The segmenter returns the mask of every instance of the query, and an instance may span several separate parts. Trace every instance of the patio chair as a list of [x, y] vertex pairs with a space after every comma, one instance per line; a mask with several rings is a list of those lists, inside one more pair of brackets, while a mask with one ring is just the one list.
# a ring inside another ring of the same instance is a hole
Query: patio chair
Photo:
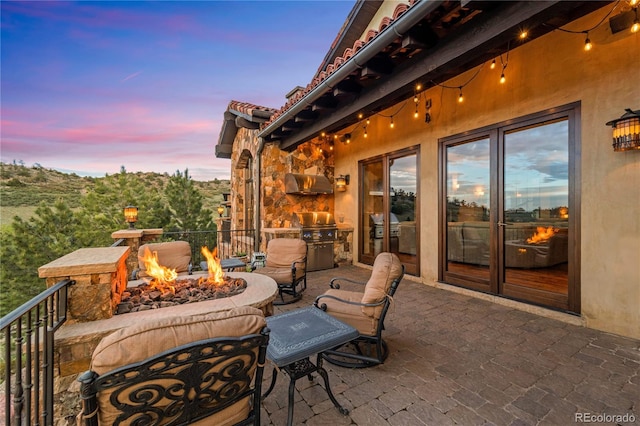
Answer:
[[277, 282], [280, 299], [273, 302], [274, 305], [280, 305], [292, 303], [301, 299], [302, 293], [307, 287], [306, 275], [307, 263], [307, 246], [306, 242], [300, 239], [284, 238], [276, 238], [270, 240], [267, 245], [265, 266], [254, 270], [254, 272], [271, 277]]
[[106, 337], [99, 343], [92, 356], [91, 369], [78, 377], [81, 387], [82, 411], [78, 416], [78, 425], [90, 426], [122, 424], [187, 425], [260, 425], [260, 403], [264, 366], [269, 336], [264, 316], [260, 310], [252, 307], [240, 307], [231, 310], [201, 315], [168, 318], [163, 317], [119, 330]]
[[171, 242], [151, 243], [144, 244], [139, 247], [138, 254], [138, 268], [134, 269], [129, 280], [134, 280], [149, 277], [145, 269], [145, 264], [143, 258], [147, 250], [152, 253], [157, 253], [158, 264], [167, 268], [175, 269], [178, 274], [192, 274], [191, 253], [191, 249], [190, 244], [186, 241], [169, 241]]
[[[373, 366], [383, 363], [388, 355], [388, 347], [382, 336], [385, 317], [392, 302], [392, 298], [404, 274], [404, 267], [397, 256], [393, 253], [383, 252], [376, 257], [371, 276], [367, 282], [360, 282], [345, 278], [333, 278], [330, 283], [331, 289], [316, 298], [314, 305], [336, 318], [355, 327], [360, 333], [357, 338], [346, 344], [328, 351], [323, 352], [323, 357], [329, 362], [338, 366], [361, 368]], [[349, 283], [364, 285], [363, 292], [340, 289], [340, 283]]]

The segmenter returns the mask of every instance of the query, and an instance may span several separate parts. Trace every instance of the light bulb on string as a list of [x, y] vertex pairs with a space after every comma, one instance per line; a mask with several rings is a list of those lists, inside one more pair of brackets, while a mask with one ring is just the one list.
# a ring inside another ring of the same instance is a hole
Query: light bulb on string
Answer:
[[499, 80], [501, 84], [504, 84], [506, 81], [506, 79], [504, 71], [506, 67], [507, 66], [503, 67], [502, 74], [501, 72], [500, 80]]
[[462, 91], [462, 87], [459, 87], [459, 93], [458, 102], [461, 103], [462, 103], [464, 99]]
[[366, 138], [368, 137], [367, 129], [365, 125], [364, 130], [364, 132], [363, 137]]
[[370, 123], [370, 119], [368, 117], [366, 121], [366, 125], [367, 127]]
[[521, 40], [523, 40], [527, 38], [528, 34], [529, 33], [525, 30], [522, 30], [519, 37], [520, 37]]
[[418, 105], [416, 102], [415, 107], [414, 118], [418, 118], [419, 116], [418, 109]]
[[490, 66], [490, 69], [495, 69], [496, 65], [496, 61], [494, 58]]
[[635, 18], [632, 26], [631, 27], [631, 33], [638, 33], [636, 32], [640, 31], [640, 21], [638, 17], [638, 7], [635, 7], [634, 10], [635, 14]]
[[593, 47], [591, 41], [590, 41], [588, 32], [587, 31], [585, 40], [584, 49], [586, 51], [590, 51], [592, 48]]
[[391, 116], [390, 119], [390, 128], [394, 129], [393, 128], [395, 127], [393, 119], [393, 116]]

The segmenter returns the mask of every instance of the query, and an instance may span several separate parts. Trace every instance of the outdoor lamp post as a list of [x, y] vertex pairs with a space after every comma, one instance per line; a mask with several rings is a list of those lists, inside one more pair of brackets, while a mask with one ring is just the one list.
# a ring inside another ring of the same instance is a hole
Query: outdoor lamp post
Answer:
[[125, 222], [129, 223], [129, 228], [131, 229], [135, 229], [135, 224], [138, 220], [138, 208], [135, 206], [129, 205], [124, 208], [124, 212]]

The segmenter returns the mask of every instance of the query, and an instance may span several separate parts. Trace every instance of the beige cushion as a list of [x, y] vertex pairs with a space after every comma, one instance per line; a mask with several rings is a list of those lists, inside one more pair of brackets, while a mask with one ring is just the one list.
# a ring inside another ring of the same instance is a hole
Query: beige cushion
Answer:
[[[104, 338], [98, 345], [93, 353], [91, 369], [100, 375], [119, 367], [144, 360], [161, 352], [192, 342], [215, 337], [237, 337], [250, 334], [258, 334], [266, 324], [262, 311], [251, 307], [241, 307], [226, 311], [192, 316], [165, 318], [147, 321], [117, 331]], [[247, 417], [250, 408], [249, 400], [245, 399], [212, 416], [197, 424], [212, 424], [221, 425], [234, 424]], [[111, 391], [103, 391], [98, 396], [100, 424], [112, 424], [118, 413], [109, 402]], [[250, 373], [255, 372], [255, 366]]]
[[[370, 316], [365, 315], [362, 311], [361, 306], [344, 303], [328, 297], [319, 299], [319, 305], [325, 304], [327, 307], [326, 312], [332, 316], [356, 328], [360, 334], [372, 336], [376, 334], [377, 328], [377, 320]], [[330, 295], [350, 302], [361, 303], [362, 293], [358, 292], [345, 290], [330, 289], [323, 294]]]
[[[365, 287], [364, 293], [361, 300], [362, 303], [377, 303], [383, 300], [386, 296], [393, 281], [402, 275], [402, 265], [399, 259], [394, 253], [384, 252], [378, 255], [374, 262], [372, 273]], [[380, 318], [383, 306], [382, 304], [376, 307], [362, 307], [362, 312], [366, 315], [376, 319]]]
[[[300, 239], [282, 238], [276, 238], [269, 241], [267, 247], [266, 267], [279, 268], [291, 268], [293, 262], [300, 262], [305, 259], [307, 252], [307, 243]], [[296, 268], [304, 272], [304, 264], [300, 263], [296, 264]]]
[[174, 269], [179, 273], [188, 271], [191, 260], [191, 249], [189, 243], [185, 241], [170, 241], [172, 242], [154, 243], [149, 243], [140, 246], [138, 251], [139, 267], [140, 271], [139, 278], [148, 277], [145, 271], [145, 265], [143, 259], [145, 252], [145, 248], [152, 252], [157, 252], [158, 261], [160, 265], [170, 269]]
[[[294, 262], [303, 262], [307, 253], [307, 244], [302, 240], [298, 239], [280, 238], [269, 240], [267, 247], [266, 267], [256, 269], [255, 272], [272, 278], [279, 284], [290, 284], [294, 281], [291, 272], [291, 267]], [[306, 272], [306, 263], [296, 263], [296, 279], [303, 277]]]

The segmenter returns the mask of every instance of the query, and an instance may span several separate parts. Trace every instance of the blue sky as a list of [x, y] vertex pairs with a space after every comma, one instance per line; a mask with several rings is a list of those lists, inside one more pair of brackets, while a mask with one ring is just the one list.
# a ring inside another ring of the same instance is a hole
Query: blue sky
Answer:
[[285, 105], [285, 94], [296, 86], [306, 86], [311, 80], [354, 4], [353, 0], [315, 1], [115, 1], [111, 2], [1, 1], [1, 6], [1, 136], [0, 157], [3, 162], [21, 161], [28, 166], [38, 163], [44, 167], [94, 176], [117, 173], [123, 165], [129, 172], [148, 171], [173, 173], [187, 168], [196, 180], [227, 179], [230, 174], [230, 161], [215, 158], [214, 147], [218, 140], [223, 114], [231, 99], [274, 108]]

